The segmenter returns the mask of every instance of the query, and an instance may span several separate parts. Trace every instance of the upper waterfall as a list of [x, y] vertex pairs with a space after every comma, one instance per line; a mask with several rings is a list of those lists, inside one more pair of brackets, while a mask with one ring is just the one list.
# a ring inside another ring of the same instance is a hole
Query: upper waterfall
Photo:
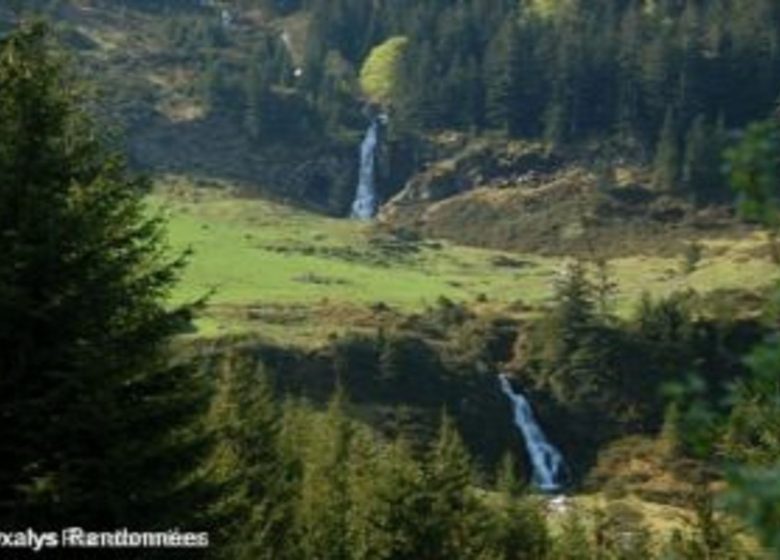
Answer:
[[503, 374], [500, 377], [501, 390], [509, 397], [513, 404], [515, 425], [519, 428], [524, 438], [527, 450], [531, 460], [533, 469], [533, 482], [542, 490], [548, 492], [558, 491], [563, 486], [565, 474], [565, 465], [562, 455], [558, 449], [549, 442], [534, 416], [530, 405], [523, 394], [515, 392], [507, 376]]
[[377, 198], [375, 180], [375, 171], [376, 151], [379, 141], [379, 134], [382, 116], [373, 118], [360, 147], [360, 157], [359, 180], [356, 195], [352, 207], [352, 218], [367, 220], [373, 218], [377, 209]]

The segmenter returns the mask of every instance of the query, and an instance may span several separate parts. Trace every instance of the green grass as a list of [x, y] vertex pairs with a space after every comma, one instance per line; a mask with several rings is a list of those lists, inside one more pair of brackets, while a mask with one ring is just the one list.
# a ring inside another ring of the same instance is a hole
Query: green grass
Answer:
[[170, 239], [175, 247], [191, 246], [195, 254], [179, 295], [190, 298], [212, 287], [219, 288], [212, 303], [312, 303], [326, 298], [355, 303], [381, 302], [407, 309], [415, 308], [442, 295], [459, 299], [469, 299], [488, 288], [511, 287], [516, 279], [512, 272], [491, 269], [488, 252], [448, 246], [442, 249], [423, 247], [416, 251], [413, 245], [401, 246], [408, 254], [382, 256], [380, 248], [372, 247], [369, 238], [371, 229], [364, 225], [311, 216], [257, 201], [220, 201], [206, 204], [174, 206], [170, 227]]
[[[380, 302], [401, 313], [420, 311], [443, 296], [455, 301], [472, 302], [483, 300], [482, 308], [499, 309], [518, 301], [535, 306], [550, 298], [555, 271], [561, 266], [561, 259], [470, 248], [437, 241], [400, 241], [364, 223], [328, 218], [257, 199], [240, 199], [218, 189], [181, 190], [181, 183], [177, 189], [168, 189], [152, 198], [153, 206], [163, 205], [169, 215], [169, 239], [174, 250], [192, 248], [193, 257], [173, 300], [193, 299], [213, 291], [206, 314], [197, 324], [201, 335], [253, 331], [291, 342], [305, 341], [348, 329], [352, 323], [370, 322], [367, 309]], [[753, 256], [764, 241], [757, 236], [704, 244], [702, 260], [691, 274], [683, 273], [682, 258], [636, 257], [613, 260], [610, 265], [618, 285], [617, 310], [625, 315], [633, 307], [643, 290], [658, 295], [690, 287], [703, 291], [725, 288], [759, 289], [777, 278], [775, 267], [766, 259]]]

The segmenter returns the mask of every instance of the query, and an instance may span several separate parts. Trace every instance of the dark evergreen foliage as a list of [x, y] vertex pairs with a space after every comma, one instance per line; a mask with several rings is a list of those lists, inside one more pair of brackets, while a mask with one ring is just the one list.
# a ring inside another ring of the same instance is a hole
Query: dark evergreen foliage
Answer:
[[186, 523], [194, 529], [207, 526], [204, 506], [210, 487], [196, 472], [207, 442], [197, 424], [208, 396], [206, 383], [185, 366], [172, 366], [167, 348], [170, 337], [188, 325], [192, 306], [170, 308], [165, 301], [181, 269], [183, 259], [167, 257], [162, 220], [149, 216], [142, 198], [149, 185], [130, 175], [120, 157], [104, 149], [99, 133], [84, 113], [77, 85], [64, 70], [63, 59], [53, 51], [44, 25], [26, 25], [0, 43], [0, 253], [0, 450], [0, 523], [6, 527], [58, 528], [80, 524], [95, 529], [125, 527], [166, 530]]
[[[730, 127], [765, 114], [780, 89], [778, 38], [780, 23], [777, 6], [769, 0], [760, 0], [749, 5], [736, 0], [719, 0], [705, 4], [695, 1], [647, 4], [614, 0], [599, 3], [569, 2], [554, 4], [536, 2], [427, 0], [409, 5], [402, 3], [367, 4], [363, 2], [343, 0], [338, 3], [311, 0], [303, 4], [321, 16], [310, 40], [322, 45], [319, 56], [333, 48], [357, 66], [371, 47], [391, 35], [405, 35], [413, 39], [408, 103], [419, 104], [426, 96], [432, 96], [443, 121], [432, 118], [428, 126], [453, 126], [486, 123], [497, 128], [506, 127], [509, 116], [515, 125], [508, 130], [515, 135], [538, 132], [545, 113], [549, 124], [559, 120], [563, 136], [579, 137], [620, 128], [653, 143], [668, 109], [674, 110], [685, 129], [702, 112], [713, 122], [721, 113]], [[460, 92], [473, 87], [488, 93], [476, 104], [464, 104]], [[476, 83], [463, 83], [471, 65], [481, 70]], [[762, 78], [745, 81], [738, 78], [749, 75]]]
[[[765, 115], [780, 92], [780, 10], [773, 0], [683, 0], [679, 2], [647, 2], [626, 0], [547, 2], [540, 0], [422, 0], [414, 3], [353, 0], [241, 0], [216, 4], [202, 1], [102, 0], [107, 5], [117, 5], [165, 12], [166, 38], [180, 57], [198, 61], [204, 98], [212, 116], [229, 117], [243, 125], [249, 137], [258, 144], [317, 142], [366, 126], [359, 109], [365, 101], [356, 80], [370, 50], [394, 35], [410, 39], [392, 101], [390, 137], [410, 143], [409, 135], [445, 129], [457, 129], [474, 133], [493, 129], [514, 137], [545, 139], [554, 144], [583, 142], [595, 138], [617, 141], [613, 144], [656, 164], [655, 186], [705, 205], [730, 199], [730, 193], [721, 180], [721, 154], [727, 133]], [[241, 58], [225, 54], [234, 33], [222, 22], [222, 10], [237, 14], [256, 9], [265, 17], [307, 12], [306, 42], [290, 50], [289, 36], [269, 26], [253, 34], [254, 50]]]

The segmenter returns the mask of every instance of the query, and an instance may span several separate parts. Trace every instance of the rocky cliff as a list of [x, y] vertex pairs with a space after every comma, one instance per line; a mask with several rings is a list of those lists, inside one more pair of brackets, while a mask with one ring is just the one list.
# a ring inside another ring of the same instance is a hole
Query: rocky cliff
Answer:
[[381, 210], [379, 221], [385, 228], [409, 230], [428, 237], [443, 238], [464, 244], [510, 250], [565, 254], [584, 252], [606, 256], [630, 255], [638, 252], [675, 253], [682, 250], [681, 237], [689, 238], [706, 229], [709, 234], [734, 227], [732, 211], [726, 208], [698, 209], [684, 199], [652, 189], [649, 170], [639, 162], [605, 162], [596, 154], [561, 154], [538, 144], [483, 139], [465, 144], [441, 159], [423, 166]]

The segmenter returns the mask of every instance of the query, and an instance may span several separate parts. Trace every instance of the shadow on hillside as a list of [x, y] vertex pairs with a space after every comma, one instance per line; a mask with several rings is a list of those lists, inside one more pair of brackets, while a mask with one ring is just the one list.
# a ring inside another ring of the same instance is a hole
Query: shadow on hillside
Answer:
[[334, 143], [324, 144], [257, 146], [229, 117], [211, 116], [201, 119], [175, 122], [158, 115], [128, 131], [130, 157], [134, 165], [153, 172], [184, 174], [209, 179], [229, 181], [238, 185], [245, 195], [261, 195], [286, 203], [333, 215], [341, 215], [345, 212], [357, 179], [357, 155], [353, 147]]

